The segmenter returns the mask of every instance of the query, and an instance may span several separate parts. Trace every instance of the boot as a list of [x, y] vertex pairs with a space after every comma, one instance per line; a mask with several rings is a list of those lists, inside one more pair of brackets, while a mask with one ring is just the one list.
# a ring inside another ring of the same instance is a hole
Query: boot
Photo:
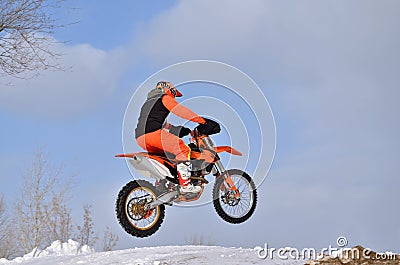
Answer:
[[179, 178], [180, 190], [181, 193], [197, 193], [201, 191], [201, 187], [199, 186], [194, 186], [194, 185], [190, 183], [191, 169], [191, 165], [189, 161], [185, 162], [181, 162], [177, 164], [178, 178]]

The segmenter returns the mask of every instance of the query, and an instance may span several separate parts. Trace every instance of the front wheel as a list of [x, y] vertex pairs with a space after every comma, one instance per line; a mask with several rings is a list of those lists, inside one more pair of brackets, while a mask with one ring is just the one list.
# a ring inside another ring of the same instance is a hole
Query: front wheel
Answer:
[[236, 169], [227, 170], [227, 174], [229, 175], [240, 194], [238, 197], [235, 197], [235, 192], [226, 187], [224, 176], [217, 177], [213, 189], [213, 202], [215, 210], [222, 219], [233, 224], [238, 224], [244, 222], [249, 219], [255, 210], [257, 201], [257, 193], [255, 185], [250, 176], [244, 171]]
[[138, 180], [136, 181], [131, 181], [124, 186], [119, 193], [116, 204], [116, 212], [119, 223], [127, 233], [137, 237], [146, 237], [155, 233], [162, 224], [165, 213], [165, 205], [160, 205], [152, 209], [148, 208], [149, 203], [157, 199], [158, 193], [157, 189], [149, 182], [142, 180]]

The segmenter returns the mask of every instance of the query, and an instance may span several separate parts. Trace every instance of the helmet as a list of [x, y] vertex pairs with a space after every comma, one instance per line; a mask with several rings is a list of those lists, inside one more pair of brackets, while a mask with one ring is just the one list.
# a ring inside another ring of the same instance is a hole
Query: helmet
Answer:
[[170, 82], [166, 81], [161, 81], [157, 83], [156, 88], [157, 89], [162, 90], [164, 94], [168, 94], [173, 96], [174, 97], [181, 97], [182, 95]]

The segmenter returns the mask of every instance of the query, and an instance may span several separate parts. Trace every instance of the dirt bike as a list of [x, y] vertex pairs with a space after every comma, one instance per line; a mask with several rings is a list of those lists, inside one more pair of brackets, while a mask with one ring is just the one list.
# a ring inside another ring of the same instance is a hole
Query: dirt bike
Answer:
[[216, 178], [213, 187], [213, 205], [218, 215], [224, 220], [233, 224], [239, 224], [249, 219], [255, 210], [257, 199], [257, 192], [254, 182], [246, 172], [238, 169], [225, 169], [217, 153], [226, 152], [239, 156], [243, 155], [238, 151], [230, 146], [215, 146], [210, 136], [220, 132], [220, 124], [208, 119], [206, 125], [199, 125], [190, 133], [191, 137], [190, 145], [191, 151], [191, 184], [201, 186], [201, 191], [196, 194], [180, 194], [176, 166], [177, 162], [172, 154], [166, 153], [152, 153], [142, 152], [116, 155], [116, 157], [124, 157], [138, 172], [147, 177], [155, 179], [154, 184], [144, 180], [133, 180], [126, 184], [119, 192], [116, 203], [116, 214], [119, 222], [126, 232], [137, 237], [146, 237], [152, 235], [161, 227], [165, 214], [165, 205], [173, 205], [173, 203], [188, 202], [198, 200], [204, 191], [204, 186], [210, 182], [204, 176], [211, 174]]

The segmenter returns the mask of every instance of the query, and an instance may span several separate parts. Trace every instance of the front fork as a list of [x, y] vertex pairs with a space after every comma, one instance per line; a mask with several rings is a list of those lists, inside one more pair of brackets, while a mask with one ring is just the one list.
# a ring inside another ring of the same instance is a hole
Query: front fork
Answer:
[[[226, 184], [220, 187], [221, 191], [225, 191], [225, 189], [228, 189], [234, 192], [234, 195], [235, 199], [239, 198], [240, 194], [239, 190], [238, 190], [228, 172], [224, 167], [221, 161], [219, 160], [215, 162], [215, 164], [218, 168], [221, 176], [224, 178], [224, 184]], [[213, 171], [215, 170], [216, 171], [216, 169], [213, 169]], [[214, 173], [218, 173], [216, 172], [212, 172]]]

